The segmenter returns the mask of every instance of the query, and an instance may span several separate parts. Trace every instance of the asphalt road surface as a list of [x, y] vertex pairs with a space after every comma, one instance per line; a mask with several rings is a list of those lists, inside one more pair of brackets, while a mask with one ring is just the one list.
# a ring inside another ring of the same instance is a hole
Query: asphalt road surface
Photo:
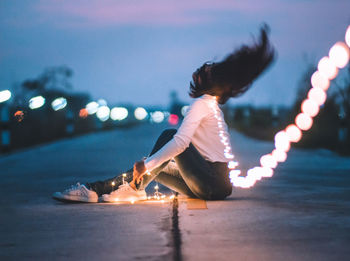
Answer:
[[[174, 202], [156, 203], [137, 203], [133, 205], [100, 204], [65, 204], [51, 200], [51, 193], [64, 189], [77, 182], [86, 182], [111, 177], [131, 167], [134, 161], [148, 155], [156, 138], [167, 125], [143, 125], [129, 129], [116, 130], [62, 140], [0, 157], [0, 260], [193, 260], [348, 260], [350, 255], [350, 159], [338, 156], [326, 150], [302, 150], [292, 149], [286, 162], [278, 166], [273, 177], [262, 181], [250, 189], [235, 189], [227, 200], [207, 202], [208, 209], [188, 210], [185, 200], [180, 200], [178, 208]], [[242, 170], [256, 165], [261, 155], [271, 151], [273, 144], [254, 140], [232, 131], [231, 140], [234, 152]], [[150, 187], [147, 191], [151, 195], [154, 189]]]

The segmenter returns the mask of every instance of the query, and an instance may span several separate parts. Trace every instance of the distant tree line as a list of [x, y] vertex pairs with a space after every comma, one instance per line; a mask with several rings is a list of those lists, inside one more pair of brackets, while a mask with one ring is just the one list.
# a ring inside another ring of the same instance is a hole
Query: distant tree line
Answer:
[[[298, 147], [309, 148], [324, 148], [336, 151], [342, 154], [350, 155], [350, 65], [345, 70], [345, 76], [341, 79], [333, 81], [327, 94], [328, 97], [324, 105], [321, 106], [320, 111], [314, 119], [313, 125], [311, 129], [303, 133], [303, 137], [299, 143], [293, 144]], [[289, 108], [279, 108], [273, 107], [259, 108], [255, 108], [251, 106], [240, 106], [232, 108], [226, 108], [226, 118], [229, 125], [248, 136], [265, 140], [273, 140], [275, 133], [280, 130], [285, 128], [288, 124], [293, 123], [296, 115], [301, 112], [301, 103], [307, 96], [308, 91], [312, 88], [310, 80], [312, 74], [317, 68], [313, 65], [309, 65], [300, 80], [295, 101], [293, 105]]]
[[[40, 143], [52, 141], [60, 138], [88, 132], [93, 130], [94, 120], [92, 117], [79, 117], [79, 112], [89, 102], [90, 98], [89, 94], [85, 93], [77, 93], [72, 91], [71, 77], [73, 76], [73, 71], [67, 66], [49, 67], [36, 78], [25, 80], [21, 83], [15, 86], [13, 90], [11, 102], [3, 112], [9, 114], [7, 124], [10, 131], [10, 145], [2, 150], [6, 150], [4, 151], [35, 145]], [[29, 109], [28, 104], [31, 97], [41, 96], [45, 98], [45, 102], [43, 106], [37, 109]], [[63, 97], [68, 101], [66, 106], [62, 109], [55, 111], [51, 105], [54, 100], [59, 97]]]

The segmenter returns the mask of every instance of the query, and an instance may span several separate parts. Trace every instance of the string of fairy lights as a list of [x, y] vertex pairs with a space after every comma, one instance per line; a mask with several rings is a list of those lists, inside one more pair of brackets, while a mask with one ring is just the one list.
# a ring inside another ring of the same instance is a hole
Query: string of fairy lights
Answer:
[[271, 153], [264, 155], [260, 158], [260, 166], [253, 167], [247, 171], [246, 176], [241, 176], [241, 170], [236, 169], [239, 163], [233, 160], [234, 156], [227, 137], [224, 134], [222, 122], [222, 118], [218, 112], [218, 107], [216, 97], [214, 97], [211, 106], [218, 124], [220, 140], [225, 145], [224, 153], [225, 157], [230, 160], [228, 163], [230, 180], [234, 187], [249, 188], [255, 185], [255, 183], [265, 177], [272, 177], [275, 169], [279, 163], [286, 161], [288, 152], [291, 146], [291, 143], [295, 143], [299, 142], [302, 136], [302, 131], [308, 131], [312, 126], [313, 122], [313, 118], [317, 115], [320, 110], [320, 106], [324, 104], [327, 98], [326, 92], [330, 86], [330, 81], [336, 78], [340, 69], [344, 68], [348, 64], [350, 57], [350, 26], [348, 26], [345, 36], [345, 42], [337, 42], [331, 47], [328, 55], [320, 59], [317, 69], [313, 74], [311, 78], [311, 82], [312, 88], [309, 90], [307, 98], [301, 103], [301, 112], [296, 116], [294, 124], [290, 124], [283, 130], [276, 133], [275, 138], [275, 148]]
[[[210, 102], [210, 106], [213, 110], [214, 116], [217, 120], [217, 124], [219, 131], [220, 140], [224, 147], [224, 156], [229, 159], [228, 166], [230, 170], [229, 175], [231, 182], [234, 187], [247, 188], [254, 186], [256, 182], [264, 178], [272, 177], [274, 173], [274, 169], [278, 166], [278, 163], [285, 162], [287, 158], [287, 154], [291, 147], [291, 143], [298, 143], [302, 137], [302, 131], [307, 131], [312, 127], [313, 119], [319, 112], [321, 107], [325, 102], [327, 98], [326, 92], [330, 86], [330, 81], [336, 78], [340, 69], [345, 68], [350, 59], [350, 26], [348, 26], [345, 36], [345, 42], [337, 42], [330, 48], [329, 55], [320, 59], [317, 69], [313, 74], [311, 78], [311, 83], [312, 87], [308, 93], [308, 97], [301, 103], [301, 112], [295, 118], [295, 123], [289, 125], [283, 130], [276, 133], [275, 138], [275, 147], [271, 153], [264, 155], [260, 158], [260, 165], [249, 169], [245, 176], [241, 176], [242, 172], [235, 168], [240, 164], [232, 158], [234, 158], [228, 136], [225, 136], [225, 132], [223, 128], [223, 117], [222, 113], [219, 109], [216, 96]], [[153, 197], [147, 199], [161, 199], [158, 195], [158, 186], [155, 187], [156, 192]]]

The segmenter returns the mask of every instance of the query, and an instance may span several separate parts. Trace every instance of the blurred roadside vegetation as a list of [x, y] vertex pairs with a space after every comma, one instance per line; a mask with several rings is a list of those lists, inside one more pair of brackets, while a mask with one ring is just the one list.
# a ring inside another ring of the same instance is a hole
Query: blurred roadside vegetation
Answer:
[[[11, 100], [6, 103], [0, 103], [0, 134], [6, 132], [10, 133], [6, 139], [0, 136], [0, 152], [7, 152], [22, 148], [49, 142], [62, 138], [75, 136], [95, 131], [109, 129], [116, 127], [127, 127], [136, 124], [136, 120], [128, 118], [121, 122], [115, 122], [109, 119], [104, 122], [100, 121], [95, 115], [89, 115], [85, 108], [87, 103], [93, 101], [88, 93], [74, 92], [71, 82], [73, 74], [73, 70], [66, 66], [56, 66], [47, 68], [35, 78], [26, 80], [13, 86]], [[44, 105], [36, 109], [30, 109], [28, 105], [29, 99], [40, 95], [46, 99]], [[52, 103], [55, 99], [62, 97], [67, 101], [65, 108], [54, 111]], [[2, 140], [6, 140], [6, 144], [2, 144]]]
[[[331, 150], [343, 155], [350, 155], [350, 66], [341, 71], [345, 71], [340, 78], [333, 80], [327, 94], [328, 98], [323, 106], [321, 106], [319, 114], [314, 119], [312, 128], [307, 131], [303, 131], [303, 136], [300, 142], [292, 144], [296, 147], [307, 148], [323, 148]], [[291, 108], [281, 107], [274, 107], [256, 108], [249, 106], [242, 106], [231, 108], [225, 108], [225, 116], [229, 126], [248, 136], [258, 139], [272, 141], [276, 133], [284, 128], [288, 125], [294, 122], [295, 116], [301, 112], [301, 103], [306, 98], [308, 92], [312, 86], [310, 80], [312, 74], [317, 68], [313, 65], [309, 65], [300, 79], [295, 101]]]

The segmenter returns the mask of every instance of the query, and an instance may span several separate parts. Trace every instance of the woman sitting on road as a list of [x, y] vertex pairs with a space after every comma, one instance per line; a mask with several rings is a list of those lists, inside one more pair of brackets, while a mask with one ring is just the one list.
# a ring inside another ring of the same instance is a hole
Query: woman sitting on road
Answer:
[[[275, 53], [269, 42], [267, 34], [268, 29], [266, 25], [260, 29], [259, 41], [250, 46], [245, 45], [227, 56], [223, 61], [216, 63], [205, 63], [191, 75], [193, 80], [190, 84], [190, 96], [194, 98], [184, 119], [178, 130], [172, 129], [165, 130], [159, 137], [148, 157], [135, 163], [133, 168], [125, 173], [104, 181], [99, 181], [91, 183], [78, 184], [62, 192], [55, 192], [52, 198], [63, 201], [98, 202], [99, 198], [106, 202], [143, 200], [147, 198], [144, 190], [151, 181], [155, 180], [175, 191], [191, 197], [212, 200], [224, 199], [232, 193], [232, 186], [229, 179], [229, 169], [228, 164], [233, 157], [229, 144], [230, 140], [227, 126], [224, 120], [224, 116], [218, 104], [225, 104], [229, 98], [239, 96], [248, 90], [253, 82], [273, 61]], [[226, 141], [226, 144], [221, 141], [223, 136]]]

